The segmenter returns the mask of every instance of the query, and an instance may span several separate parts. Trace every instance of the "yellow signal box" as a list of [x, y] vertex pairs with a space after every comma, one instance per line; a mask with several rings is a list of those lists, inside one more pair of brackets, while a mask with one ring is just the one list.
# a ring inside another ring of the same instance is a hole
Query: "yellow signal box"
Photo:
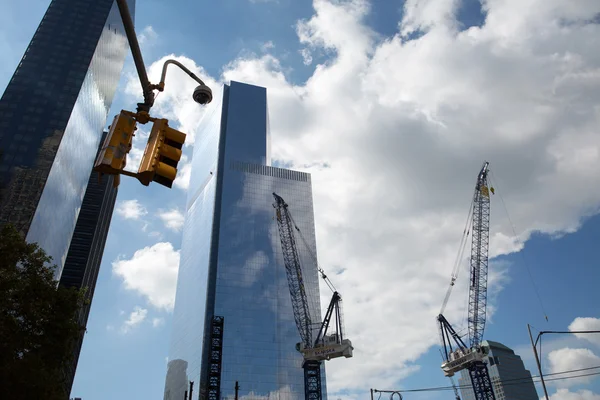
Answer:
[[136, 126], [137, 122], [132, 113], [122, 110], [114, 119], [110, 127], [109, 132], [105, 139], [104, 143], [96, 159], [94, 166], [94, 170], [102, 174], [109, 174], [116, 175], [121, 174], [126, 163], [126, 156], [131, 149], [134, 132], [137, 128]]
[[165, 186], [171, 188], [177, 173], [177, 166], [182, 154], [182, 148], [187, 135], [168, 126], [168, 120], [164, 119], [155, 119], [139, 169], [137, 176], [141, 183], [147, 186], [153, 181]]

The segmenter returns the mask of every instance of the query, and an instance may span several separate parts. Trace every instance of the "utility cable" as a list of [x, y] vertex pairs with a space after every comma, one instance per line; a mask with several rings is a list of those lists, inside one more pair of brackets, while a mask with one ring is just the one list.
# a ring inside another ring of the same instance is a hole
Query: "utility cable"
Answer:
[[[373, 389], [377, 392], [389, 393], [394, 392], [417, 392], [440, 391], [454, 391], [454, 386], [438, 386], [440, 387], [435, 387], [400, 390], [379, 390]], [[501, 383], [505, 386], [508, 386], [527, 383], [531, 379], [534, 383], [542, 381], [541, 380], [539, 375], [529, 377], [508, 379], [499, 381]], [[598, 366], [569, 370], [546, 374], [543, 376], [552, 376], [561, 375], [569, 373], [580, 372], [596, 369], [600, 369], [600, 365]], [[545, 381], [553, 381], [571, 379], [600, 375], [600, 372], [594, 372], [592, 373], [582, 374], [570, 376], [545, 379]], [[471, 389], [473, 385], [467, 384], [465, 385], [458, 385], [457, 388], [464, 389]]]
[[[538, 300], [546, 321], [548, 321], [548, 315], [545, 309], [538, 289], [528, 264], [525, 259], [523, 252], [519, 251], [521, 257], [526, 269]], [[507, 208], [503, 198], [500, 190], [497, 190], [500, 199], [507, 216], [509, 222], [514, 236], [519, 242], [520, 240], [516, 232], [515, 226], [511, 219]], [[494, 184], [498, 189], [497, 181], [494, 174], [492, 170], [490, 170], [490, 174]]]

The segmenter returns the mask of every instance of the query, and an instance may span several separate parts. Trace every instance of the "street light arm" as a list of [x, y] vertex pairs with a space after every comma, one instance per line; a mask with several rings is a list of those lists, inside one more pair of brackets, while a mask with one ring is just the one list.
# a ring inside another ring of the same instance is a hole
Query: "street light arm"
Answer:
[[153, 106], [155, 96], [145, 68], [141, 51], [134, 28], [134, 24], [126, 0], [117, 0], [117, 2], [123, 23], [134, 61], [142, 87], [144, 100], [144, 104], [138, 104], [138, 110], [140, 106], [147, 111]]
[[181, 63], [173, 59], [169, 59], [163, 64], [163, 68], [162, 70], [160, 83], [157, 85], [157, 89], [160, 91], [164, 90], [167, 68], [169, 64], [175, 64], [189, 75], [193, 79], [202, 86], [206, 86], [205, 83]]

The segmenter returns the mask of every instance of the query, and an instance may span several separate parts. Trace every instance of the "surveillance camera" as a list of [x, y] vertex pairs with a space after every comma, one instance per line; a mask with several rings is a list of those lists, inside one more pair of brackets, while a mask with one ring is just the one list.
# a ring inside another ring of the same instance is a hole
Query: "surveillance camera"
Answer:
[[195, 89], [193, 93], [193, 97], [194, 101], [200, 104], [205, 105], [211, 102], [212, 100], [212, 92], [210, 88], [208, 86], [204, 85], [200, 85], [195, 88]]

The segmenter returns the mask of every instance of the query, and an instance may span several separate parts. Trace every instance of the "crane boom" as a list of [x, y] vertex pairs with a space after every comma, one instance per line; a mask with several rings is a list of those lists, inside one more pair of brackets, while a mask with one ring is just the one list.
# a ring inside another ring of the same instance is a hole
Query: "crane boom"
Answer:
[[292, 220], [286, 203], [283, 198], [273, 193], [275, 200], [274, 208], [275, 207], [283, 255], [291, 298], [294, 317], [303, 344], [305, 348], [309, 348], [313, 346], [312, 333], [312, 324], [306, 292], [302, 276], [301, 264], [296, 246]]
[[470, 264], [470, 285], [468, 315], [469, 336], [471, 347], [476, 347], [481, 343], [486, 321], [487, 291], [488, 264], [489, 231], [490, 209], [490, 198], [487, 180], [489, 162], [485, 162], [478, 176], [473, 198], [473, 207], [472, 240]]
[[[302, 341], [296, 345], [296, 349], [302, 353], [304, 359], [303, 366], [304, 372], [305, 400], [322, 400], [321, 383], [321, 361], [341, 357], [351, 358], [353, 348], [351, 342], [343, 337], [343, 327], [341, 307], [341, 295], [335, 290], [332, 298], [315, 340], [313, 341], [312, 329], [313, 325], [302, 274], [302, 270], [294, 233], [294, 229], [298, 231], [307, 248], [313, 257], [319, 271], [330, 287], [333, 288], [323, 271], [319, 267], [315, 256], [310, 249], [300, 230], [295, 224], [287, 205], [283, 198], [275, 193], [273, 193], [275, 200], [273, 206], [276, 211], [276, 215], [284, 261], [295, 321]], [[333, 334], [326, 334], [331, 324], [337, 329]]]

